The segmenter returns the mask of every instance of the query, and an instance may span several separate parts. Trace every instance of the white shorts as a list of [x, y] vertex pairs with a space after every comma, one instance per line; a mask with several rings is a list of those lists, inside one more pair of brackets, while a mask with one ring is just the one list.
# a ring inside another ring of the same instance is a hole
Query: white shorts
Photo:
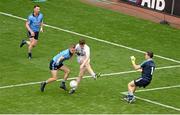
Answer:
[[[84, 56], [78, 56], [77, 58], [77, 62], [81, 65], [84, 61], [86, 57]], [[90, 62], [90, 58], [87, 63], [85, 64], [89, 64]]]

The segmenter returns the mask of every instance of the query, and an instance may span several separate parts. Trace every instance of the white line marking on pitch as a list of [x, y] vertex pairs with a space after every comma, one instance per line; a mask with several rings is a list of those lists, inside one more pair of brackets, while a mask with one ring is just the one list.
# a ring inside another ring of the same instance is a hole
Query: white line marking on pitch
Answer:
[[[38, 81], [40, 82], [34, 82], [19, 84], [13, 85], [1, 86], [0, 89], [3, 89], [16, 87], [25, 86], [37, 84], [39, 84], [43, 81]], [[125, 71], [123, 72], [118, 72], [114, 73], [104, 74], [100, 75], [103, 76], [101, 77], [106, 76], [121, 75], [123, 74], [134, 73], [138, 71]], [[168, 66], [156, 68], [156, 70], [169, 69], [173, 68], [177, 68], [180, 67], [180, 65], [176, 65], [174, 66]], [[68, 80], [77, 79], [74, 77], [72, 78], [68, 78]], [[82, 78], [89, 78], [92, 76], [85, 76]], [[56, 81], [60, 81], [63, 79], [59, 79]]]
[[[145, 51], [140, 50], [133, 48], [123, 45], [115, 43], [101, 39], [100, 39], [93, 37], [82, 34], [68, 30], [53, 26], [46, 24], [44, 24], [45, 26], [51, 28], [65, 32], [69, 33], [83, 37], [84, 37], [95, 40], [101, 42], [105, 43], [119, 47], [127, 49], [133, 51], [141, 53], [145, 53]], [[174, 62], [179, 63], [180, 63], [180, 61], [178, 60], [173, 59], [166, 57], [158, 55], [153, 55], [159, 58]], [[0, 14], [11, 17], [22, 20], [26, 20], [26, 19], [21, 17], [6, 13], [2, 12], [0, 12]]]
[[[152, 88], [139, 90], [136, 90], [136, 93], [140, 92], [144, 92], [153, 91], [167, 89], [176, 88], [180, 87], [180, 85], [176, 85], [172, 86], [168, 86], [164, 87]], [[124, 94], [127, 94], [127, 91], [123, 92], [120, 93]]]
[[[144, 98], [137, 96], [136, 97], [137, 99], [142, 100], [146, 102], [161, 106], [167, 108], [172, 109], [178, 111], [180, 111], [180, 108], [178, 108], [164, 104], [154, 101]], [[173, 85], [175, 86], [170, 86], [162, 87], [154, 88], [141, 90], [137, 90], [136, 93], [139, 92], [143, 92], [152, 91], [166, 89], [175, 88], [180, 87], [180, 85]], [[121, 94], [125, 95], [128, 93], [126, 92], [121, 92]]]
[[169, 86], [156, 88], [153, 88], [141, 90], [137, 90], [136, 92], [144, 92], [151, 91], [160, 90], [167, 89], [176, 88], [180, 87], [180, 85], [177, 85], [173, 86]]
[[164, 104], [154, 101], [147, 99], [139, 97], [136, 96], [137, 99], [142, 100], [146, 102], [147, 102], [157, 105], [167, 108], [172, 109], [178, 111], [180, 111], [180, 108], [178, 108]]

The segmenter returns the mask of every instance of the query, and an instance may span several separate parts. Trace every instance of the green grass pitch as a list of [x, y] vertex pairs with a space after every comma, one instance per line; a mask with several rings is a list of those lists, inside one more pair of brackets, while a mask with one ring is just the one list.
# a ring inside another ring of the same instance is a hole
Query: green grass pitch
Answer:
[[[53, 114], [59, 113], [66, 114], [70, 113], [95, 114], [111, 114], [118, 113], [129, 114], [134, 113], [138, 114], [143, 113], [164, 114], [162, 113], [176, 114], [180, 113], [180, 106], [179, 87], [175, 88], [166, 89], [143, 92], [136, 93], [136, 96], [177, 108], [177, 110], [150, 103], [139, 99], [133, 104], [128, 104], [120, 100], [122, 96], [121, 92], [127, 91], [127, 83], [141, 75], [138, 73], [130, 73], [118, 75], [104, 76], [95, 81], [91, 78], [83, 79], [78, 90], [74, 95], [70, 95], [59, 88], [59, 82], [55, 82], [47, 86], [45, 92], [41, 93], [39, 89], [40, 84], [17, 87], [5, 88], [1, 88], [2, 87], [11, 85], [42, 81], [47, 79], [51, 76], [48, 67], [50, 59], [60, 51], [67, 48], [69, 44], [78, 42], [81, 37], [76, 35], [46, 27], [44, 27], [45, 32], [40, 34], [39, 41], [37, 47], [33, 49], [33, 60], [27, 60], [26, 47], [20, 48], [19, 47], [20, 40], [26, 37], [25, 21], [0, 14], [0, 110], [0, 114], [10, 113], [22, 114], [20, 113], [30, 114], [34, 113]], [[145, 51], [150, 50], [154, 51], [156, 54], [178, 60], [180, 59], [180, 55], [179, 51], [180, 47], [179, 30], [147, 21], [128, 16], [120, 13], [108, 10], [85, 4], [77, 0], [48, 0], [43, 3], [39, 3], [41, 10], [44, 15], [44, 22], [47, 24], [101, 39]], [[91, 49], [91, 63], [94, 70], [103, 74], [121, 72], [133, 70], [129, 58], [132, 54], [137, 57], [137, 62], [139, 63], [144, 60], [144, 54], [90, 39], [89, 38], [85, 38]], [[156, 70], [154, 74], [154, 78], [152, 82], [146, 89], [169, 86], [180, 85], [180, 67], [168, 69]], [[31, 13], [34, 3], [30, 0], [0, 0], [0, 12], [8, 13], [25, 18]], [[71, 61], [64, 62], [71, 70], [70, 77], [76, 77], [78, 74], [79, 67], [75, 58]], [[178, 63], [156, 57], [154, 58], [157, 67], [161, 67], [178, 65]], [[62, 78], [62, 72], [59, 72], [59, 78]]]

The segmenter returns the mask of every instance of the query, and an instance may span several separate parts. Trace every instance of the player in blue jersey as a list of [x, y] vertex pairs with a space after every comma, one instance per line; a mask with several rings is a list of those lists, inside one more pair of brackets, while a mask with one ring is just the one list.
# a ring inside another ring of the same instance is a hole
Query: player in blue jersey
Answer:
[[43, 15], [44, 14], [40, 13], [40, 6], [36, 5], [35, 4], [33, 13], [29, 15], [27, 20], [26, 22], [26, 26], [28, 33], [27, 31], [27, 35], [29, 39], [29, 41], [23, 40], [22, 41], [20, 45], [20, 47], [21, 47], [26, 44], [28, 45], [28, 58], [31, 59], [32, 57], [32, 48], [36, 46], [38, 41], [39, 33], [39, 31], [43, 32]]
[[135, 101], [135, 97], [134, 94], [137, 87], [141, 87], [145, 88], [147, 86], [151, 83], [153, 73], [155, 69], [155, 64], [152, 58], [153, 58], [153, 52], [149, 51], [148, 50], [145, 54], [145, 58], [146, 60], [142, 63], [139, 65], [137, 65], [135, 61], [137, 59], [133, 56], [131, 56], [131, 61], [134, 68], [135, 69], [141, 72], [142, 72], [142, 73], [141, 77], [137, 79], [130, 82], [129, 81], [128, 88], [128, 93], [126, 97], [123, 99], [125, 100], [129, 103], [133, 102]]
[[75, 45], [71, 45], [70, 48], [60, 52], [60, 53], [53, 57], [53, 58], [50, 62], [49, 68], [51, 72], [51, 76], [52, 74], [51, 78], [50, 78], [47, 80], [41, 83], [41, 87], [40, 88], [41, 92], [44, 92], [44, 89], [46, 85], [47, 84], [49, 83], [57, 80], [57, 76], [58, 70], [60, 70], [64, 72], [64, 80], [61, 82], [60, 87], [61, 88], [65, 90], [67, 90], [66, 87], [65, 82], [67, 79], [70, 72], [69, 68], [64, 65], [63, 63], [65, 60], [69, 60], [73, 55], [75, 52]]

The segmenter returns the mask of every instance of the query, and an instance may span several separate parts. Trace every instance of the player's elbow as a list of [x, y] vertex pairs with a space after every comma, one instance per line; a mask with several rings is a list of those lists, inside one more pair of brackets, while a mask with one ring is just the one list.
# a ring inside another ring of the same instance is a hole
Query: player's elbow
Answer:
[[135, 65], [133, 66], [135, 70], [139, 70], [141, 68], [137, 65]]

